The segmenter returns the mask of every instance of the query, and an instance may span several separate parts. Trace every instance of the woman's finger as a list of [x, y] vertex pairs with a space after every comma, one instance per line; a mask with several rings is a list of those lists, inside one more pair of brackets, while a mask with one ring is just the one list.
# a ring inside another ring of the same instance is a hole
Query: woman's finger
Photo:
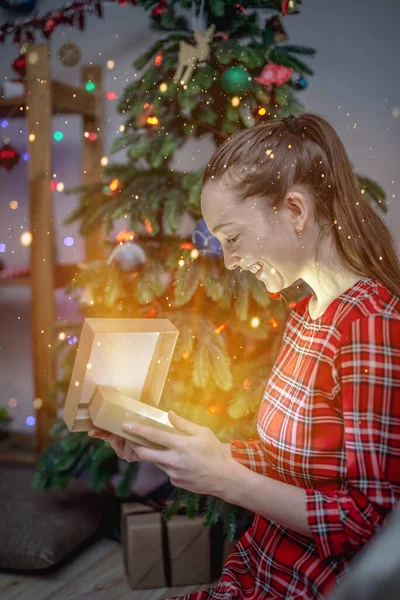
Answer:
[[91, 437], [107, 440], [108, 440], [111, 434], [108, 432], [104, 430], [97, 429], [93, 429], [88, 431], [88, 436]]
[[110, 444], [116, 453], [120, 458], [124, 458], [125, 448], [125, 441], [122, 437], [112, 434], [108, 440]]
[[124, 438], [115, 434], [99, 429], [93, 429], [88, 432], [88, 436], [104, 440], [109, 442], [111, 446], [118, 456], [120, 458], [125, 460], [129, 462], [134, 462], [139, 460], [139, 459], [135, 451], [135, 444]]

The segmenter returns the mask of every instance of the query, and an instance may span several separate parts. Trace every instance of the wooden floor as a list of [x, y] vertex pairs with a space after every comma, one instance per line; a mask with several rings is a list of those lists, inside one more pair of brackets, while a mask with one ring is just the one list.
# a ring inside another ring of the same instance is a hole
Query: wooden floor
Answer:
[[117, 542], [107, 538], [102, 538], [54, 573], [45, 575], [15, 575], [0, 573], [0, 600], [85, 600], [94, 598], [100, 600], [160, 600], [186, 593], [206, 589], [216, 584], [209, 584], [202, 586], [197, 585], [188, 587], [160, 588], [151, 590], [131, 591], [125, 576], [123, 563], [122, 546]]

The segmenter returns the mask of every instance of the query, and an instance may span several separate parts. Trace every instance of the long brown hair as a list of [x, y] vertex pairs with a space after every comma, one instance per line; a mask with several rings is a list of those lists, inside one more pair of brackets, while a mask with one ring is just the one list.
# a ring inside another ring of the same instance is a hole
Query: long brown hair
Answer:
[[225, 179], [242, 200], [254, 195], [264, 196], [269, 208], [279, 211], [288, 192], [293, 186], [303, 186], [313, 198], [315, 219], [320, 228], [317, 241], [317, 253], [321, 235], [332, 227], [334, 239], [344, 263], [352, 270], [365, 277], [370, 277], [380, 282], [400, 298], [400, 263], [393, 238], [388, 227], [363, 194], [343, 144], [333, 127], [321, 116], [310, 113], [304, 113], [293, 120], [270, 122], [237, 132], [217, 149], [206, 168], [203, 177], [203, 185], [211, 180]]

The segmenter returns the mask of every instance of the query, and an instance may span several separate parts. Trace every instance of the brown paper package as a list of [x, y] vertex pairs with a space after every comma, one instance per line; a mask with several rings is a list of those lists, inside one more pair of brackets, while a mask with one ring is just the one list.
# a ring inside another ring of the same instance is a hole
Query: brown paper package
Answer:
[[[125, 572], [130, 586], [133, 590], [159, 588], [167, 587], [164, 573], [161, 520], [159, 512], [155, 512], [153, 508], [138, 503], [123, 503], [121, 517], [121, 526]], [[181, 586], [212, 583], [211, 563], [210, 532], [209, 528], [204, 526], [204, 520], [203, 516], [192, 518], [181, 515], [176, 515], [167, 523], [171, 561], [171, 586]], [[222, 565], [238, 541], [228, 542], [225, 539], [222, 560]]]

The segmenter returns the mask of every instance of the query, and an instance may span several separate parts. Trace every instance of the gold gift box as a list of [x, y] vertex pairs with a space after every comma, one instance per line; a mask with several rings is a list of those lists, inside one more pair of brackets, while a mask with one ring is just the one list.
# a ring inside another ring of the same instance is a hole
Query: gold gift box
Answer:
[[130, 440], [152, 448], [161, 447], [139, 436], [125, 432], [122, 428], [123, 422], [133, 422], [150, 425], [162, 430], [181, 435], [187, 435], [175, 429], [168, 419], [168, 413], [158, 408], [179, 332], [168, 319], [89, 318], [84, 320], [63, 414], [63, 418], [71, 432], [79, 432], [99, 428]]

